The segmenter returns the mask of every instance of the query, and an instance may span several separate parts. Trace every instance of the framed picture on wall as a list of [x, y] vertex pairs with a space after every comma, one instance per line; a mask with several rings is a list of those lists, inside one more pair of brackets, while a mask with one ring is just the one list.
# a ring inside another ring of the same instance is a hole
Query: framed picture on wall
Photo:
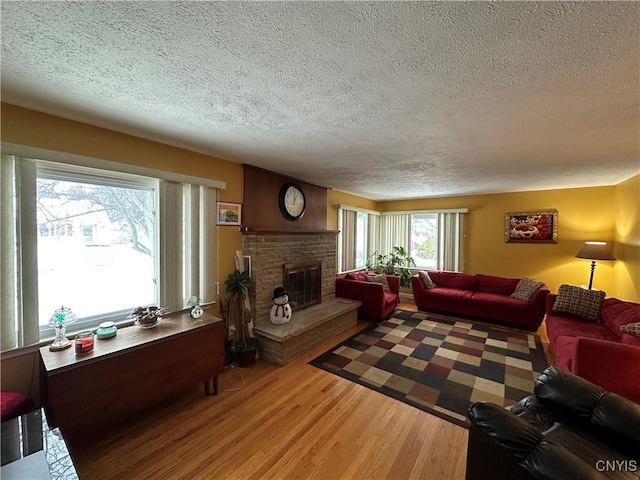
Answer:
[[217, 202], [217, 225], [233, 225], [237, 226], [241, 225], [241, 203], [221, 202]]
[[557, 210], [546, 210], [544, 211], [510, 212], [505, 214], [504, 234], [506, 243], [557, 243], [558, 223], [558, 214]]

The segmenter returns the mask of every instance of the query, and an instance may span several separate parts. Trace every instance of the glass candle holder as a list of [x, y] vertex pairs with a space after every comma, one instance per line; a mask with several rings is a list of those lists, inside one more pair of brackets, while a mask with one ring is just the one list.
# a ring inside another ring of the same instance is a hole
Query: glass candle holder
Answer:
[[75, 351], [76, 355], [83, 355], [92, 352], [94, 348], [94, 334], [90, 331], [78, 333], [75, 337]]

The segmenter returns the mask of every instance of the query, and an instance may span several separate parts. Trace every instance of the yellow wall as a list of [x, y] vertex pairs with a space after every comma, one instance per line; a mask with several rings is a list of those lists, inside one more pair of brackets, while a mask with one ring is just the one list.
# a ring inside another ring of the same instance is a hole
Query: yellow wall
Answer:
[[[561, 283], [583, 284], [588, 282], [590, 263], [574, 257], [585, 240], [615, 241], [616, 262], [598, 262], [593, 287], [605, 290], [609, 296], [640, 302], [640, 174], [618, 186], [399, 201], [379, 202], [333, 190], [328, 191], [327, 225], [329, 230], [337, 230], [337, 204], [345, 204], [375, 211], [391, 211], [469, 207], [465, 242], [466, 254], [465, 272], [516, 277], [527, 276], [546, 282], [554, 292]], [[243, 200], [243, 165], [177, 148], [2, 103], [1, 137], [4, 142], [70, 153], [219, 180], [226, 183], [226, 189], [220, 192], [220, 200], [238, 202]], [[556, 208], [559, 213], [559, 244], [504, 244], [503, 214], [510, 211], [538, 210]], [[37, 355], [32, 353], [2, 363], [2, 388], [11, 388], [37, 396], [37, 379], [32, 375]], [[234, 267], [234, 252], [242, 248], [242, 237], [237, 227], [222, 226], [218, 228], [218, 280], [222, 282]]]
[[[329, 191], [328, 228], [337, 229], [337, 205], [341, 203], [372, 210], [385, 211], [400, 211], [463, 208], [469, 208], [466, 227], [464, 271], [471, 274], [480, 273], [517, 278], [525, 276], [543, 281], [555, 292], [561, 284], [588, 285], [591, 261], [574, 258], [584, 242], [589, 240], [613, 242], [616, 262], [598, 261], [594, 277], [594, 287], [623, 300], [640, 302], [640, 174], [616, 186], [435, 198], [377, 202], [338, 191]], [[558, 244], [516, 244], [504, 242], [504, 214], [508, 212], [551, 209], [558, 210]]]
[[617, 185], [614, 190], [615, 232], [615, 245], [614, 254], [618, 260], [614, 265], [614, 289], [618, 298], [633, 299], [637, 302], [640, 297], [640, 174], [630, 179]]
[[[385, 202], [381, 205], [385, 211], [454, 208], [468, 208], [465, 241], [465, 262], [464, 271], [471, 274], [480, 273], [517, 278], [525, 276], [543, 281], [555, 292], [562, 283], [577, 285], [588, 284], [591, 261], [574, 258], [584, 241], [592, 240], [613, 242], [614, 238], [614, 187], [596, 187], [569, 189], [467, 196]], [[504, 242], [504, 214], [508, 212], [542, 210], [556, 209], [558, 213], [558, 244], [518, 244]], [[598, 262], [594, 279], [594, 287], [606, 291], [608, 296], [618, 296], [613, 281], [613, 262]], [[629, 295], [625, 299], [638, 301], [637, 295]]]
[[[226, 188], [219, 193], [220, 201], [243, 202], [243, 180], [242, 165], [135, 137], [2, 103], [2, 116], [1, 133], [3, 142], [40, 148], [146, 167], [172, 172], [219, 180], [226, 183]], [[242, 238], [238, 228], [230, 226], [218, 226], [218, 264], [217, 279], [222, 282], [234, 268], [234, 251], [242, 249]]]
[[327, 229], [332, 230], [338, 230], [338, 205], [342, 204], [374, 211], [380, 211], [380, 203], [373, 200], [368, 199], [336, 190], [328, 190], [327, 195], [327, 201], [328, 205], [327, 212]]

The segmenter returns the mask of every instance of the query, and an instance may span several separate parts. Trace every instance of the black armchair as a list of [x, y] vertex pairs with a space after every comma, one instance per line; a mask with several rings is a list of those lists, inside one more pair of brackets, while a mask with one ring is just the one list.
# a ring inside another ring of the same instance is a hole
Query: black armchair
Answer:
[[505, 479], [544, 479], [571, 480], [608, 478], [635, 479], [640, 478], [640, 405], [591, 383], [580, 377], [548, 367], [536, 382], [533, 395], [506, 409], [492, 403], [480, 402], [471, 405], [468, 415], [471, 422], [467, 458], [466, 480]]

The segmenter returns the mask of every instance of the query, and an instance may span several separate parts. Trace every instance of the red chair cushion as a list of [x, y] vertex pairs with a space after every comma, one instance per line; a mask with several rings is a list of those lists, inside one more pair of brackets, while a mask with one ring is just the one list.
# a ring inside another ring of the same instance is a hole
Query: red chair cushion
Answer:
[[22, 393], [7, 391], [0, 392], [1, 416], [0, 421], [5, 421], [31, 411], [33, 408], [33, 403], [32, 399]]

